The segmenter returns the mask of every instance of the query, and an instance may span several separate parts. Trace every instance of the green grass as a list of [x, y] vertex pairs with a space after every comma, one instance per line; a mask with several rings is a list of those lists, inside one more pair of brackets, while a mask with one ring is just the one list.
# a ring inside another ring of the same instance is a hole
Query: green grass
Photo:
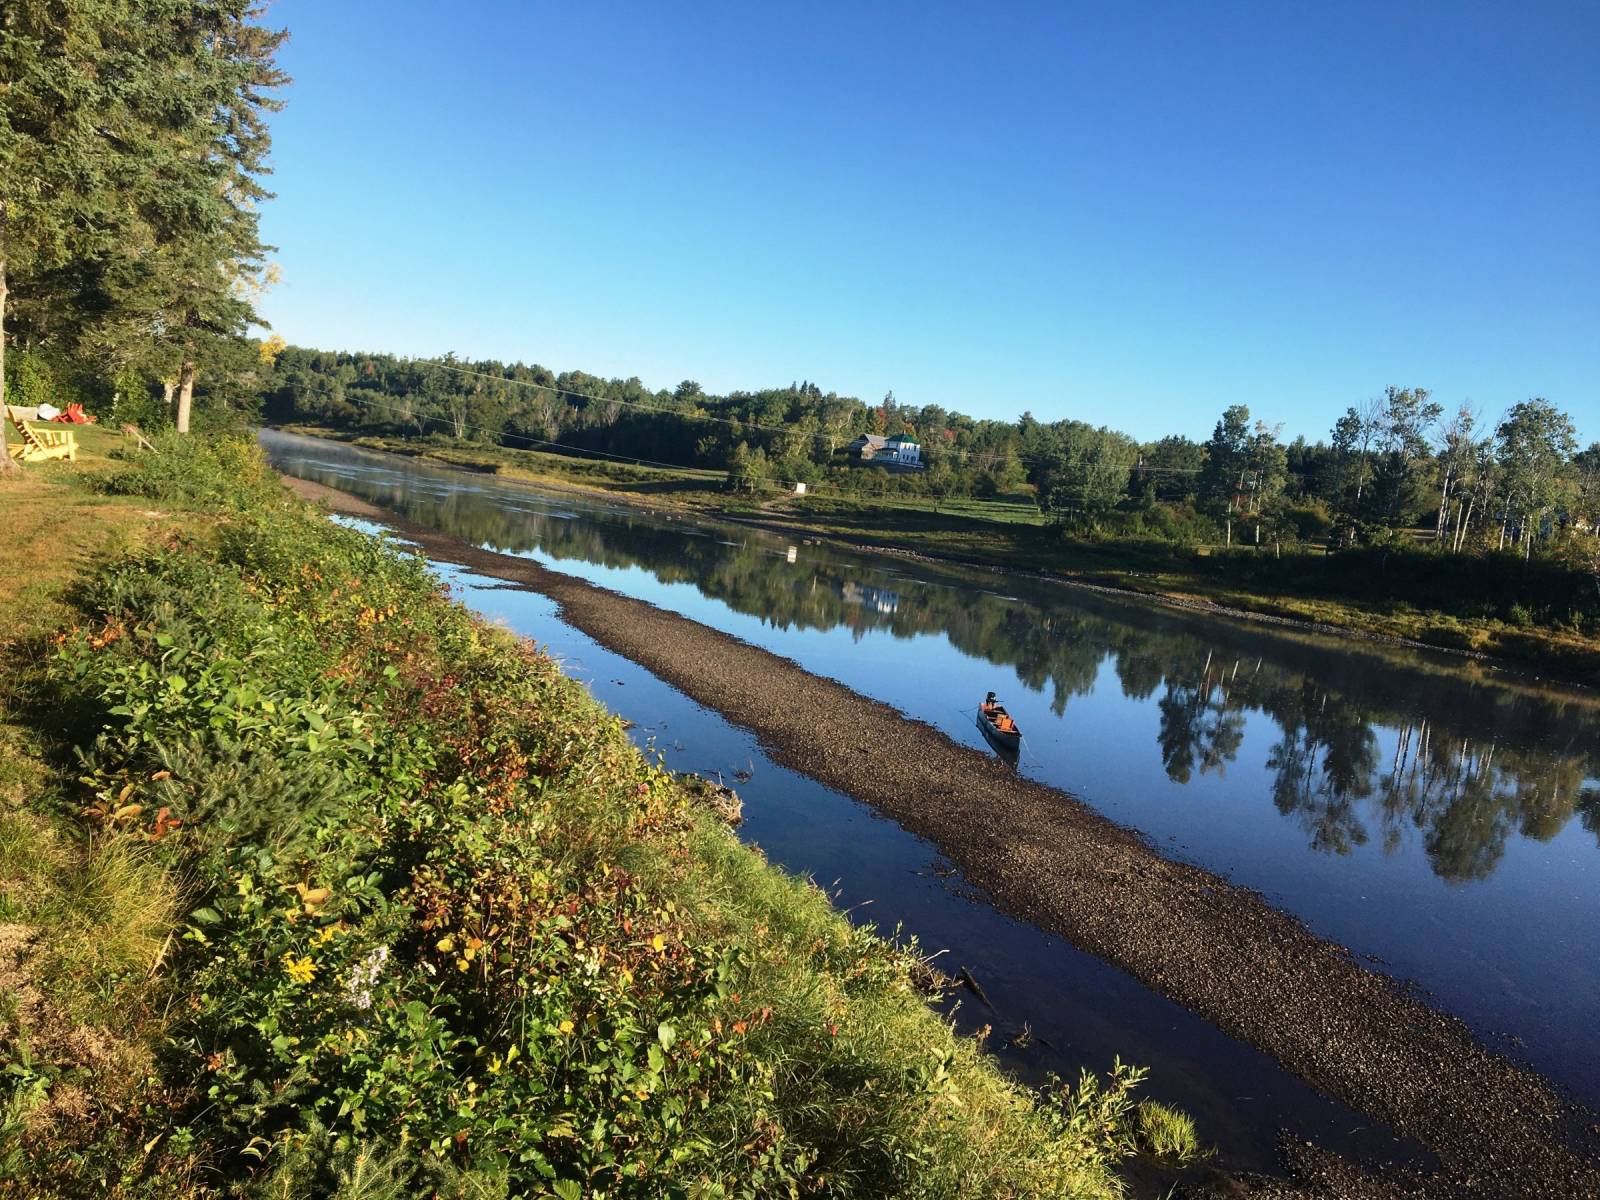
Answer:
[[91, 485], [117, 467], [107, 455], [123, 445], [118, 433], [96, 427], [79, 427], [80, 460], [30, 464], [0, 482], [0, 503], [7, 517], [0, 539], [0, 650], [8, 668], [0, 674], [0, 998], [0, 1061], [9, 1071], [0, 1087], [0, 1178], [18, 1168], [21, 1136], [45, 1140], [68, 1128], [88, 1144], [112, 1135], [126, 1106], [138, 1102], [151, 1062], [155, 1026], [149, 975], [174, 925], [176, 891], [172, 878], [137, 845], [118, 838], [102, 838], [77, 821], [73, 806], [73, 764], [49, 709], [41, 704], [53, 634], [78, 619], [70, 591], [93, 565], [122, 554], [170, 524], [174, 517], [129, 500], [101, 495]]
[[[327, 522], [288, 496], [254, 455], [231, 443], [163, 442], [161, 451], [100, 475], [116, 498], [85, 491], [82, 474], [30, 474], [18, 495], [39, 514], [71, 513], [74, 547], [28, 585], [40, 601], [21, 633], [34, 656], [0, 744], [13, 793], [0, 818], [0, 968], [8, 973], [0, 1058], [6, 1083], [0, 1152], [18, 1195], [546, 1195], [1118, 1196], [1117, 1165], [1146, 1145], [1130, 1070], [1033, 1095], [1005, 1079], [975, 1042], [955, 1036], [914, 987], [915, 953], [847, 923], [813, 884], [773, 869], [705, 811], [554, 663], [446, 601], [415, 560]], [[86, 749], [77, 764], [59, 732]], [[22, 541], [0, 552], [24, 562]]]

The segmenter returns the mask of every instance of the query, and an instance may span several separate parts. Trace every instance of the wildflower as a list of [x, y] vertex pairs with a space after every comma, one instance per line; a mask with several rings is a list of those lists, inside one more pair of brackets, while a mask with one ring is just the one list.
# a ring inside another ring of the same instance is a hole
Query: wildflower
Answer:
[[349, 1003], [363, 1011], [371, 1008], [373, 1001], [372, 989], [387, 960], [389, 947], [380, 945], [368, 954], [364, 960], [353, 969], [347, 982], [346, 997]]
[[283, 958], [289, 978], [296, 983], [308, 983], [312, 981], [316, 972], [316, 964], [309, 956], [297, 957], [291, 952], [283, 954]]
[[572, 1033], [575, 1027], [573, 1021], [569, 1019], [564, 1019], [559, 1024], [558, 1028], [560, 1033], [564, 1035]]
[[447, 935], [437, 941], [435, 947], [438, 952], [443, 953], [449, 953], [454, 947], [454, 941], [452, 937]]

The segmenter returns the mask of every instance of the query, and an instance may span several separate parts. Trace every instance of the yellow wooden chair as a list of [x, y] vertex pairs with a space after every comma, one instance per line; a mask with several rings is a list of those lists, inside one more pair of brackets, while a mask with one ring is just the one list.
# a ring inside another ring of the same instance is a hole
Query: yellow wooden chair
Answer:
[[70, 461], [76, 461], [77, 447], [75, 435], [69, 428], [50, 428], [21, 419], [14, 407], [7, 405], [7, 415], [20, 438], [20, 442], [6, 442], [10, 456], [23, 462], [36, 462], [64, 458]]

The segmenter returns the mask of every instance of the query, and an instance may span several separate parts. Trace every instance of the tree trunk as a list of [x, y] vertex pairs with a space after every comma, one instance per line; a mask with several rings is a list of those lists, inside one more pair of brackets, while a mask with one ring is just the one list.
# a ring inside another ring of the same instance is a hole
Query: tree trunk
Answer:
[[178, 388], [177, 410], [175, 423], [176, 433], [187, 434], [189, 430], [195, 370], [195, 364], [191, 361], [185, 360], [181, 366]]
[[8, 291], [5, 256], [6, 244], [6, 209], [4, 200], [0, 198], [0, 477], [14, 472], [17, 468], [9, 453], [9, 419], [6, 407], [5, 374], [5, 343], [4, 320]]
[[171, 380], [162, 380], [163, 394], [163, 404], [170, 408], [173, 403], [176, 384]]

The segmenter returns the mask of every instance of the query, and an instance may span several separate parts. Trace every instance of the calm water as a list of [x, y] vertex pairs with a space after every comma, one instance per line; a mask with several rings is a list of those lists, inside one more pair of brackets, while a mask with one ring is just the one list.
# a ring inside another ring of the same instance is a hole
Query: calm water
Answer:
[[[986, 574], [858, 555], [735, 526], [693, 522], [518, 488], [328, 443], [267, 433], [263, 442], [286, 470], [352, 491], [421, 523], [633, 595], [765, 647], [981, 747], [970, 709], [986, 689], [998, 690], [1027, 733], [1019, 769], [1142, 831], [1156, 847], [1241, 882], [1465, 1018], [1489, 1041], [1600, 1104], [1600, 697], [1438, 656], [1282, 632]], [[756, 835], [778, 858], [830, 880], [829, 863], [859, 864], [846, 895], [872, 896], [873, 857], [850, 859], [860, 840], [808, 806], [798, 829]], [[1016, 953], [1031, 954], [1026, 929], [1018, 927]]]

